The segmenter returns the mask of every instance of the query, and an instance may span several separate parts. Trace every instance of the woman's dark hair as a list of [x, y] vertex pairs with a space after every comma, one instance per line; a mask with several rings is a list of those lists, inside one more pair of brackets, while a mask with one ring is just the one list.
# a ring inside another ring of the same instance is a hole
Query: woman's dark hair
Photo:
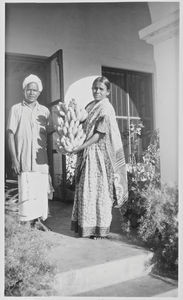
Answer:
[[92, 89], [94, 85], [99, 82], [105, 84], [107, 88], [107, 90], [110, 90], [111, 86], [110, 82], [106, 77], [103, 76], [97, 77], [94, 81], [92, 85]]

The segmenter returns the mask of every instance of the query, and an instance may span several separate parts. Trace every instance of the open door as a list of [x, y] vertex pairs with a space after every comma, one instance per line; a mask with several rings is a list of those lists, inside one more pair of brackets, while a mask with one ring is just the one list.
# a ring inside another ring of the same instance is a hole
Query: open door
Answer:
[[[56, 107], [59, 101], [64, 101], [63, 75], [63, 55], [62, 50], [59, 50], [47, 59], [50, 81], [50, 87], [49, 92], [50, 90], [49, 100], [47, 105], [51, 112], [53, 120], [55, 119], [56, 115], [55, 113]], [[62, 198], [62, 200], [65, 200], [66, 188], [66, 163], [65, 156], [60, 153], [56, 152], [56, 139], [57, 137], [55, 133], [49, 138], [49, 143], [48, 152], [50, 164], [50, 170], [55, 190], [55, 198]]]

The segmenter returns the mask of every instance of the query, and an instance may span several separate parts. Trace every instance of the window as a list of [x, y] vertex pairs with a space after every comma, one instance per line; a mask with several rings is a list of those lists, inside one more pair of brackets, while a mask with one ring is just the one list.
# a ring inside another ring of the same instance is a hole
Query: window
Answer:
[[[137, 161], [139, 159], [143, 150], [145, 150], [149, 143], [151, 134], [153, 129], [153, 116], [152, 93], [152, 74], [148, 73], [119, 69], [104, 67], [102, 67], [102, 75], [107, 77], [111, 83], [111, 89], [110, 100], [116, 112], [116, 116], [120, 131], [123, 142], [126, 161], [129, 162], [135, 151]], [[140, 137], [138, 135], [136, 146], [134, 144], [133, 136], [131, 130], [132, 126], [136, 127], [142, 122], [143, 126]]]

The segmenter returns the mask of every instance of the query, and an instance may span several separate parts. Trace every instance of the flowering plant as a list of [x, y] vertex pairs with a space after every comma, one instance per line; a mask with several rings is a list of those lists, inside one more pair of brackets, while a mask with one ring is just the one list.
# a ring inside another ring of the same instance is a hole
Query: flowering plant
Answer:
[[123, 231], [129, 232], [133, 228], [137, 228], [139, 224], [141, 216], [145, 213], [145, 204], [146, 200], [144, 196], [142, 195], [142, 191], [146, 190], [150, 185], [155, 188], [160, 186], [160, 164], [159, 141], [159, 133], [157, 129], [152, 135], [151, 142], [147, 149], [143, 154], [141, 158], [141, 161], [137, 162], [134, 156], [132, 156], [133, 159], [127, 165], [128, 183], [129, 197], [127, 202], [123, 205], [121, 209], [122, 219], [122, 225]]
[[66, 183], [68, 187], [72, 190], [74, 190], [75, 186], [74, 188], [74, 178], [75, 168], [77, 156], [73, 154], [69, 155], [66, 155]]
[[136, 123], [131, 122], [130, 124], [130, 128], [129, 132], [131, 141], [131, 148], [132, 146], [131, 152], [134, 157], [135, 154], [139, 154], [139, 148], [138, 150], [139, 144], [139, 139], [141, 136], [142, 132], [142, 128], [144, 128], [144, 126], [141, 120], [140, 120]]
[[[147, 187], [150, 183], [152, 184], [159, 185], [160, 179], [160, 158], [159, 137], [159, 131], [155, 130], [152, 135], [150, 143], [148, 147], [144, 152], [141, 157], [141, 161], [137, 162], [136, 161], [133, 155], [132, 157], [133, 159], [127, 165], [127, 170], [130, 175], [130, 178], [132, 182], [136, 184], [136, 190], [139, 186], [140, 189], [146, 185]], [[133, 188], [133, 183], [132, 185], [132, 190]]]
[[129, 151], [128, 156], [128, 161], [131, 162], [134, 160], [138, 160], [140, 156], [142, 151], [141, 146], [141, 140], [142, 130], [144, 127], [144, 126], [141, 120], [136, 120], [138, 121], [130, 121], [129, 126], [128, 124], [128, 129], [125, 130], [122, 134], [123, 142], [124, 140], [126, 144], [127, 143]]

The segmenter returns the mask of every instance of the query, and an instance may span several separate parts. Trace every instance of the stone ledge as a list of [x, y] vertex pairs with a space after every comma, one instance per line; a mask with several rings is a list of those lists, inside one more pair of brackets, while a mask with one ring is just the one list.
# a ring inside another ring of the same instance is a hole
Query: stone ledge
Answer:
[[178, 10], [173, 13], [169, 15], [165, 18], [164, 19], [150, 25], [143, 29], [139, 31], [139, 35], [140, 39], [145, 40], [147, 43], [152, 44], [157, 44], [165, 40], [169, 39], [173, 37], [179, 33], [179, 12]]

